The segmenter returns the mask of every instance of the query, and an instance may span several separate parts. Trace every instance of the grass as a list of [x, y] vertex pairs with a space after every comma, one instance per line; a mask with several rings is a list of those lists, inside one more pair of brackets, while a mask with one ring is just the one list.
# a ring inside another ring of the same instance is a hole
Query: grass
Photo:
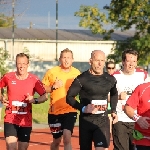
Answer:
[[[46, 101], [46, 102], [39, 104], [33, 104], [32, 107], [32, 116], [33, 120], [32, 118], [33, 123], [38, 123], [38, 124], [42, 123], [46, 124], [44, 123], [47, 123], [48, 114], [49, 106], [49, 100]], [[4, 119], [5, 111], [5, 107], [3, 107], [2, 112], [2, 118], [1, 123], [3, 123]], [[38, 94], [35, 94], [34, 98], [35, 96], [35, 98], [38, 97]], [[78, 96], [77, 99], [79, 100]], [[77, 120], [78, 122], [78, 117]]]

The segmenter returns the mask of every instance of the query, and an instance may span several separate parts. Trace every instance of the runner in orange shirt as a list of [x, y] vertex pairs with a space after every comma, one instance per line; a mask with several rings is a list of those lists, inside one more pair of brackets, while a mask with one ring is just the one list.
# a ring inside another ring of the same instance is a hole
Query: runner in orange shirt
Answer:
[[53, 67], [53, 68], [47, 71], [42, 81], [43, 83], [47, 93], [50, 93], [50, 105], [48, 117], [48, 122], [51, 132], [53, 136], [53, 141], [51, 145], [51, 150], [55, 150], [59, 149], [59, 145], [63, 135], [64, 149], [67, 150], [73, 149], [71, 147], [71, 134], [72, 134], [77, 115], [77, 111], [69, 105], [66, 102], [66, 98], [67, 92], [75, 77], [76, 78], [80, 73], [80, 71], [72, 66], [73, 60], [73, 55], [72, 51], [67, 48], [62, 51], [61, 52], [59, 62], [60, 60], [60, 66]]

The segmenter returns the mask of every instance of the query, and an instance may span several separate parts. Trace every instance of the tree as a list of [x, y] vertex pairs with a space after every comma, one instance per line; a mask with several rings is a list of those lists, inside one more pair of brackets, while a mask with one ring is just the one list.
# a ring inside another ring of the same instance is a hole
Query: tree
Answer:
[[[123, 43], [119, 41], [115, 47], [111, 50], [115, 53], [110, 55], [109, 56], [108, 58], [114, 59], [115, 57], [118, 62], [122, 59], [119, 59], [123, 49], [127, 48], [131, 48], [136, 49], [139, 53], [139, 63], [143, 65], [143, 64], [147, 65], [150, 58], [150, 27], [150, 1], [148, 0], [125, 0], [127, 1], [119, 0], [112, 0], [108, 11], [108, 17], [107, 15], [103, 13], [103, 16], [99, 15], [102, 13], [100, 9], [99, 10], [97, 6], [80, 6], [80, 10], [77, 12], [75, 12], [75, 16], [77, 16], [82, 17], [80, 21], [79, 26], [83, 27], [88, 28], [95, 34], [99, 33], [104, 35], [104, 39], [110, 39], [111, 35], [114, 31], [119, 29], [119, 30], [123, 31], [131, 29], [135, 29], [135, 33], [133, 37], [123, 42]], [[108, 30], [105, 29], [105, 24], [107, 23], [112, 25], [110, 29]], [[88, 19], [88, 15], [90, 16], [89, 21]], [[95, 13], [93, 13], [93, 10], [95, 10]]]
[[12, 17], [5, 16], [4, 14], [0, 14], [0, 27], [12, 27]]
[[8, 60], [10, 56], [8, 52], [9, 51], [7, 51], [2, 48], [0, 48], [0, 73], [2, 77], [6, 72], [8, 72], [9, 68], [8, 64], [7, 66], [6, 63], [7, 59]]

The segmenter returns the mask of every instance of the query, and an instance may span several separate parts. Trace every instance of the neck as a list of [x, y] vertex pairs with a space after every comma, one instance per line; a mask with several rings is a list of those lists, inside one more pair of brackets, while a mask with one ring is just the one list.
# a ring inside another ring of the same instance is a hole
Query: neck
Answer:
[[103, 71], [99, 72], [100, 73], [95, 72], [91, 69], [89, 69], [89, 72], [94, 75], [102, 75], [103, 73]]
[[71, 68], [71, 67], [66, 68], [62, 66], [61, 65], [61, 70], [63, 70], [65, 72], [69, 72]]
[[123, 74], [127, 75], [131, 75], [135, 72], [134, 71], [130, 72], [127, 71], [124, 69], [122, 70]]
[[20, 73], [16, 72], [16, 78], [20, 80], [24, 80], [28, 77], [28, 73], [22, 74], [18, 74]]

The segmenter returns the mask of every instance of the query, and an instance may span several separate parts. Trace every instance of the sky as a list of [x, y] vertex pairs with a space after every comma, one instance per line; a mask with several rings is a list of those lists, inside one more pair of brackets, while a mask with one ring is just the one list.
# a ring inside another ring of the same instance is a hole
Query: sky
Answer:
[[[31, 23], [32, 28], [45, 29], [55, 29], [56, 27], [56, 0], [15, 0], [14, 10], [15, 18], [15, 23], [17, 26], [17, 28], [29, 28]], [[58, 29], [84, 29], [80, 27], [79, 28], [79, 24], [80, 18], [75, 16], [74, 17], [74, 12], [78, 11], [81, 5], [85, 5], [92, 6], [96, 3], [98, 5], [99, 9], [103, 9], [103, 6], [108, 5], [108, 7], [111, 1], [112, 0], [58, 0]], [[0, 13], [3, 13], [8, 15], [12, 15], [12, 0], [0, 0]], [[104, 10], [102, 10], [106, 13], [108, 12]]]

